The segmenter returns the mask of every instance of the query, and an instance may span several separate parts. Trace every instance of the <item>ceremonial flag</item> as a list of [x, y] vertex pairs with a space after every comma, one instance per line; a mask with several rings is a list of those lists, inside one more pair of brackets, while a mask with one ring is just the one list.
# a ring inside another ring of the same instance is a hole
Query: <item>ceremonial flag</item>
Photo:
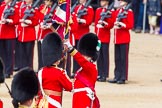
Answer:
[[65, 25], [61, 26], [58, 27], [57, 32], [62, 36], [60, 37], [64, 38], [66, 34], [65, 31], [66, 33], [67, 24], [69, 20], [70, 16], [70, 0], [59, 0], [58, 2], [59, 4], [57, 9], [56, 10], [55, 16], [54, 17], [54, 21], [57, 23], [65, 23]]

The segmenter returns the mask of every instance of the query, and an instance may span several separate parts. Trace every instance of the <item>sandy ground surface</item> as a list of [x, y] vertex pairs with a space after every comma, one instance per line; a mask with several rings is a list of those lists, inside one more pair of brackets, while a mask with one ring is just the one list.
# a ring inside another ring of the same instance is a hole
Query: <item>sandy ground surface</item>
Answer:
[[[101, 104], [101, 108], [162, 108], [162, 82], [159, 81], [162, 77], [162, 36], [157, 35], [141, 34], [136, 34], [132, 32], [132, 34], [131, 32], [132, 38], [130, 46], [129, 61], [129, 81], [124, 85], [111, 84], [106, 82], [103, 83], [99, 82], [96, 83], [96, 90]], [[2, 99], [4, 103], [4, 108], [12, 108], [11, 99], [6, 88], [4, 84], [3, 83], [0, 87], [0, 99]], [[111, 80], [114, 76], [113, 72], [114, 68], [114, 52], [113, 37], [111, 38], [110, 49], [110, 73], [109, 73]], [[72, 93], [64, 92], [63, 101], [63, 108], [71, 108]], [[37, 67], [37, 58], [35, 55], [34, 60], [34, 68], [36, 71]], [[13, 78], [5, 80], [9, 86], [10, 86], [12, 79]]]

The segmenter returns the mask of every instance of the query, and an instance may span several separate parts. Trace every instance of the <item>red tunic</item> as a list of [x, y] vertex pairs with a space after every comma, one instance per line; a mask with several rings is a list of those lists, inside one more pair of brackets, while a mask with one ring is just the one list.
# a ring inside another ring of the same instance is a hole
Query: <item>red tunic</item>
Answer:
[[[97, 79], [98, 72], [96, 68], [96, 65], [88, 61], [78, 52], [74, 55], [74, 58], [77, 62], [82, 68], [82, 70], [78, 73], [87, 80], [93, 87], [94, 88], [95, 88], [95, 84]], [[87, 96], [87, 92], [83, 91], [82, 92], [78, 92], [74, 93], [73, 98], [73, 104], [72, 104], [73, 106], [71, 107], [76, 108], [86, 108], [90, 106], [91, 101], [89, 97]], [[74, 85], [74, 89], [83, 88], [88, 87], [80, 81], [77, 77], [78, 76], [75, 76]], [[96, 105], [95, 101], [93, 104], [93, 108], [97, 108]]]
[[[51, 90], [53, 91], [62, 92], [63, 88], [64, 89], [67, 91], [71, 91], [72, 89], [72, 84], [70, 80], [67, 76], [65, 72], [65, 71], [62, 70], [58, 68], [52, 67], [44, 67], [42, 73], [42, 83], [43, 89]], [[63, 97], [59, 96], [50, 95], [50, 97], [57, 101], [61, 104], [62, 102], [62, 98]], [[55, 107], [50, 104], [49, 103], [48, 108], [57, 108]]]
[[[115, 29], [114, 32], [114, 43], [117, 44], [129, 43], [130, 41], [130, 34], [129, 30], [133, 28], [134, 22], [134, 17], [133, 12], [130, 8], [128, 11], [127, 17], [120, 20], [122, 21], [119, 22], [123, 22], [126, 26], [127, 27], [123, 27], [119, 29]], [[117, 16], [120, 10], [119, 8], [116, 12], [116, 16]], [[124, 10], [123, 8], [121, 12]]]
[[[82, 16], [81, 19], [85, 19], [86, 21], [86, 23], [84, 24], [78, 24], [78, 22], [75, 24], [78, 25], [77, 28], [77, 34], [75, 35], [75, 39], [78, 40], [85, 34], [89, 32], [90, 32], [90, 28], [89, 27], [91, 24], [93, 20], [94, 16], [94, 11], [92, 7], [90, 6], [88, 6], [87, 10], [87, 14]], [[75, 7], [74, 12], [75, 13], [77, 14], [79, 10], [84, 8], [84, 6], [83, 5], [79, 5]]]
[[[39, 21], [38, 23], [39, 19], [39, 14], [38, 9], [35, 9], [35, 12], [33, 13], [34, 15], [33, 16], [28, 18], [28, 19], [32, 21], [32, 24], [28, 24], [30, 25], [26, 27], [22, 27], [21, 24], [22, 23], [19, 23], [18, 28], [18, 40], [21, 42], [26, 42], [35, 41], [36, 39], [36, 35], [35, 26], [38, 25]], [[30, 8], [32, 7], [28, 6], [22, 5], [24, 6], [21, 6], [19, 11], [20, 13], [19, 12], [20, 18], [21, 19], [22, 19], [24, 15], [24, 11], [25, 11], [27, 7]]]
[[[13, 21], [13, 23], [5, 24], [0, 24], [0, 39], [12, 39], [16, 38], [16, 34], [15, 25], [18, 24], [19, 20], [18, 10], [18, 6], [16, 4], [14, 8], [15, 9], [14, 14], [8, 17], [7, 19], [12, 19]], [[0, 6], [0, 16], [1, 20], [2, 20], [4, 16], [3, 12], [4, 14], [5, 8], [6, 10], [9, 6], [6, 5], [5, 2]]]
[[113, 17], [115, 17], [114, 12], [113, 10], [111, 16], [110, 18], [105, 18], [105, 20], [103, 20], [109, 24], [107, 25], [106, 25], [102, 28], [98, 28], [97, 26], [99, 19], [100, 21], [101, 16], [100, 15], [101, 13], [106, 11], [106, 8], [99, 8], [96, 10], [95, 17], [95, 32], [100, 40], [101, 40], [102, 43], [109, 43], [110, 41], [110, 29], [113, 27], [115, 18]]
[[[46, 34], [53, 32], [52, 31], [49, 27], [49, 29], [44, 29], [40, 28], [40, 24], [39, 26], [38, 35], [38, 40], [45, 39], [43, 38], [47, 35]], [[44, 12], [46, 13], [42, 13], [40, 12], [40, 21], [38, 22], [42, 23], [44, 19], [44, 16], [49, 13], [51, 8], [49, 6], [46, 11]], [[44, 8], [45, 5], [41, 5], [40, 7], [40, 11]]]
[[3, 103], [0, 99], [0, 108], [3, 108]]

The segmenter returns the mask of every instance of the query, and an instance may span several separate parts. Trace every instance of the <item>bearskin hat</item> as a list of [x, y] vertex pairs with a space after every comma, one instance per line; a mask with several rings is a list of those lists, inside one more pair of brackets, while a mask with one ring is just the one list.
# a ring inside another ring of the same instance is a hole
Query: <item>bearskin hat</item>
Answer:
[[0, 57], [0, 83], [3, 83], [5, 81], [4, 70], [4, 65], [2, 59]]
[[36, 96], [38, 92], [38, 83], [39, 85], [38, 79], [35, 73], [32, 69], [29, 68], [25, 68], [21, 70], [14, 76], [11, 86], [11, 90], [12, 98], [18, 102], [20, 102], [21, 103], [34, 98], [35, 94]]
[[42, 57], [44, 66], [50, 66], [57, 61], [61, 59], [62, 55], [63, 47], [62, 41], [60, 37], [57, 33], [49, 33], [44, 39], [42, 43]]
[[101, 43], [96, 34], [92, 33], [88, 33], [84, 35], [79, 41], [78, 46], [78, 50], [80, 53], [89, 57], [92, 57], [92, 60], [95, 61], [97, 60], [99, 54], [100, 46], [101, 48]]

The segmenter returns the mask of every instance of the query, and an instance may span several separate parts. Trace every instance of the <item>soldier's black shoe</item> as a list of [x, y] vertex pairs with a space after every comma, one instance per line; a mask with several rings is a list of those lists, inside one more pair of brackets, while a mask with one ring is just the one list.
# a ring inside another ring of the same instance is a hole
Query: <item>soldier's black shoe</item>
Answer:
[[97, 79], [99, 82], [106, 82], [106, 78], [105, 77], [102, 77]]
[[116, 84], [125, 84], [125, 80], [120, 80], [116, 82], [118, 83]]
[[117, 83], [117, 80], [115, 79], [111, 79], [113, 80], [108, 80], [109, 83]]
[[162, 78], [160, 81], [162, 82]]
[[134, 29], [135, 33], [141, 33], [142, 30], [140, 29], [135, 29], [135, 31]]

